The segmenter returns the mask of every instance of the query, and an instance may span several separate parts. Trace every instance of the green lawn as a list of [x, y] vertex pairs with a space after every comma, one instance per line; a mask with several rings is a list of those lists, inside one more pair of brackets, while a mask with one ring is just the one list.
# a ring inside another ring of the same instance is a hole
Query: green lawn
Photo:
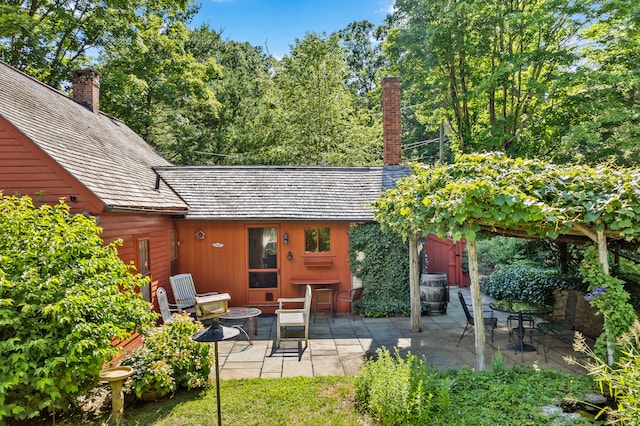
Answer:
[[[540, 407], [567, 397], [580, 399], [580, 395], [596, 390], [588, 376], [576, 376], [547, 369], [542, 370], [526, 367], [518, 367], [513, 369], [491, 372], [477, 373], [467, 369], [442, 373], [451, 380], [450, 399], [450, 409], [446, 412], [434, 413], [432, 425], [481, 425], [602, 424], [588, 419], [567, 422], [553, 421], [540, 416]], [[353, 377], [338, 376], [334, 377], [228, 380], [221, 381], [222, 424], [227, 425], [377, 425], [368, 415], [359, 413], [355, 405]], [[129, 395], [125, 408], [125, 425], [165, 425], [169, 426], [217, 424], [216, 395], [215, 387], [201, 391], [182, 392], [150, 403], [132, 402]], [[56, 424], [67, 425], [80, 423], [98, 425], [106, 424], [109, 407], [105, 407], [98, 418], [91, 421], [84, 419], [58, 419]]]

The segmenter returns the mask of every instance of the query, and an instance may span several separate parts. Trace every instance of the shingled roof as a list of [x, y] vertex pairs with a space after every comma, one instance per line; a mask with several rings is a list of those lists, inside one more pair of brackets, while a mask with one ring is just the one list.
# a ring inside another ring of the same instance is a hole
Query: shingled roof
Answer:
[[95, 113], [64, 94], [20, 72], [0, 60], [0, 115], [8, 121], [71, 174], [106, 205], [105, 209], [180, 212], [189, 208], [180, 197], [163, 184], [155, 191], [156, 175], [152, 169], [153, 166], [167, 166], [171, 164], [149, 146], [146, 142], [120, 121], [100, 112]]
[[[187, 219], [196, 220], [306, 220], [329, 221], [373, 221], [373, 211], [369, 206], [383, 191], [383, 175], [387, 174], [384, 167], [324, 167], [264, 166], [197, 166], [193, 167], [161, 167], [155, 169], [165, 182], [183, 197], [190, 207]], [[391, 173], [406, 174], [404, 168], [394, 167]]]

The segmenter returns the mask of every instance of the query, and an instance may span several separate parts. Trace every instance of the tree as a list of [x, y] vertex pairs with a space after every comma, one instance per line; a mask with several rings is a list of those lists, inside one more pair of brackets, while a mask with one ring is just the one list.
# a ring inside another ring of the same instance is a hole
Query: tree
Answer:
[[345, 58], [349, 73], [346, 82], [347, 86], [360, 102], [362, 106], [371, 109], [379, 104], [379, 98], [373, 97], [371, 93], [377, 86], [378, 73], [382, 67], [381, 47], [379, 42], [375, 41], [379, 36], [379, 32], [370, 21], [351, 22], [345, 29], [338, 31], [342, 46], [345, 50]]
[[[229, 40], [223, 40], [220, 34], [204, 26], [191, 31], [186, 50], [202, 63], [212, 59], [220, 66], [220, 76], [208, 83], [220, 104], [218, 114], [209, 121], [190, 120], [202, 128], [198, 133], [198, 144], [198, 153], [194, 152], [190, 163], [207, 164], [249, 164], [257, 161], [254, 157], [256, 152], [273, 144], [276, 136], [272, 130], [274, 114], [266, 96], [272, 89], [273, 82], [271, 76], [274, 59], [266, 55], [261, 48]], [[180, 163], [188, 163], [184, 157]]]
[[132, 266], [124, 264], [117, 254], [117, 243], [103, 245], [95, 218], [69, 214], [69, 208], [62, 202], [54, 206], [46, 205], [36, 208], [29, 197], [4, 197], [0, 196], [0, 354], [0, 422], [11, 418], [22, 419], [32, 418], [42, 413], [67, 410], [76, 403], [78, 395], [84, 395], [95, 386], [97, 377], [104, 364], [121, 353], [113, 344], [113, 339], [125, 340], [135, 331], [150, 328], [157, 314], [151, 313], [149, 303], [142, 299], [138, 290], [149, 281], [132, 271]]
[[381, 161], [381, 119], [372, 120], [369, 110], [358, 108], [354, 96], [345, 86], [348, 71], [337, 33], [328, 37], [310, 33], [303, 39], [297, 39], [291, 54], [284, 58], [275, 65], [274, 89], [267, 99], [274, 105], [275, 111], [274, 131], [277, 137], [275, 145], [262, 150], [259, 155], [262, 163], [308, 165], [370, 165]]
[[156, 1], [138, 0], [125, 2], [114, 0], [91, 1], [87, 0], [42, 1], [30, 0], [19, 2], [8, 0], [1, 0], [0, 5], [0, 59], [55, 88], [61, 88], [63, 82], [70, 78], [72, 70], [84, 66], [91, 61], [91, 57], [106, 47], [110, 42], [127, 36], [132, 28], [136, 26], [142, 17], [172, 15], [186, 11], [188, 0], [171, 1], [165, 0]]
[[167, 18], [150, 16], [140, 22], [138, 28], [127, 37], [114, 40], [108, 52], [101, 57], [101, 89], [102, 95], [101, 108], [122, 120], [168, 159], [181, 163], [190, 163], [194, 152], [201, 149], [201, 136], [207, 132], [206, 124], [215, 119], [219, 106], [209, 83], [219, 76], [219, 67], [211, 57], [200, 62], [185, 49], [189, 34], [183, 15]]
[[458, 148], [463, 151], [501, 150], [513, 155], [547, 155], [556, 147], [554, 139], [544, 128], [562, 125], [546, 120], [566, 95], [568, 68], [576, 63], [577, 55], [572, 44], [589, 17], [590, 0], [546, 0], [499, 2], [484, 0], [431, 1], [423, 0], [398, 0], [384, 48], [394, 74], [401, 75], [405, 85], [413, 92], [412, 103], [421, 122], [434, 130], [443, 120], [448, 123]]
[[640, 136], [640, 72], [637, 65], [640, 46], [640, 6], [635, 2], [613, 0], [605, 2], [599, 12], [598, 21], [584, 32], [585, 67], [576, 76], [577, 83], [571, 95], [571, 109], [567, 109], [564, 117], [570, 117], [566, 132], [562, 134], [562, 144], [555, 156], [558, 161], [569, 162], [581, 161], [593, 164], [605, 161], [610, 161], [622, 165], [634, 165], [640, 153], [640, 146], [637, 141]]

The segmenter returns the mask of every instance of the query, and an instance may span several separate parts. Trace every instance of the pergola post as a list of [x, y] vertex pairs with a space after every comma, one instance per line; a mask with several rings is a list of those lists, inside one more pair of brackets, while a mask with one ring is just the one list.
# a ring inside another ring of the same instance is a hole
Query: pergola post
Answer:
[[411, 318], [411, 332], [421, 332], [422, 330], [421, 326], [422, 306], [420, 297], [419, 266], [420, 265], [418, 247], [417, 243], [418, 239], [416, 235], [413, 235], [409, 240], [409, 273], [410, 295], [411, 310], [410, 314]]
[[475, 346], [477, 362], [477, 371], [485, 371], [485, 342], [486, 338], [485, 334], [484, 319], [482, 303], [482, 298], [480, 289], [478, 269], [476, 244], [475, 240], [467, 241], [470, 280], [471, 280], [470, 286], [474, 323]]
[[[603, 230], [596, 231], [599, 260], [603, 268], [604, 274], [609, 275], [609, 269], [608, 252], [606, 236]], [[607, 340], [606, 344], [607, 350], [608, 365], [612, 366], [614, 362], [614, 351], [615, 353], [614, 343], [611, 339], [609, 335], [607, 335]], [[603, 320], [607, 321], [606, 316]]]

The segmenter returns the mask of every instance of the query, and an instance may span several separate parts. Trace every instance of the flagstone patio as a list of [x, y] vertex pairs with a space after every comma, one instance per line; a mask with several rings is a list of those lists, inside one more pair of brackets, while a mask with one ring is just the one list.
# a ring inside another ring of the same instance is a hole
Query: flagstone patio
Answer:
[[[456, 345], [467, 321], [457, 296], [458, 290], [462, 291], [468, 304], [471, 300], [469, 288], [450, 287], [450, 301], [446, 314], [436, 313], [422, 316], [422, 332], [411, 332], [409, 317], [375, 318], [356, 317], [354, 322], [348, 314], [338, 314], [334, 321], [328, 314], [318, 314], [316, 323], [311, 318], [310, 331], [310, 343], [308, 349], [294, 341], [282, 341], [280, 349], [273, 349], [276, 328], [274, 315], [260, 315], [257, 322], [257, 333], [251, 346], [242, 333], [237, 339], [219, 342], [220, 377], [224, 379], [237, 378], [273, 378], [299, 376], [354, 375], [367, 357], [374, 354], [379, 347], [398, 348], [404, 353], [409, 352], [425, 358], [428, 363], [440, 369], [459, 369], [464, 366], [477, 367], [473, 332]], [[488, 334], [485, 356], [485, 365], [489, 368], [495, 351], [500, 351], [509, 367], [522, 362], [574, 373], [585, 372], [580, 367], [569, 365], [562, 359], [566, 355], [581, 355], [574, 352], [569, 344], [556, 342], [548, 354], [549, 361], [545, 362], [542, 346], [539, 351], [521, 353], [506, 349], [509, 339], [506, 323], [507, 314], [495, 311], [498, 321], [493, 348]], [[483, 302], [488, 303], [494, 299], [483, 295]]]

